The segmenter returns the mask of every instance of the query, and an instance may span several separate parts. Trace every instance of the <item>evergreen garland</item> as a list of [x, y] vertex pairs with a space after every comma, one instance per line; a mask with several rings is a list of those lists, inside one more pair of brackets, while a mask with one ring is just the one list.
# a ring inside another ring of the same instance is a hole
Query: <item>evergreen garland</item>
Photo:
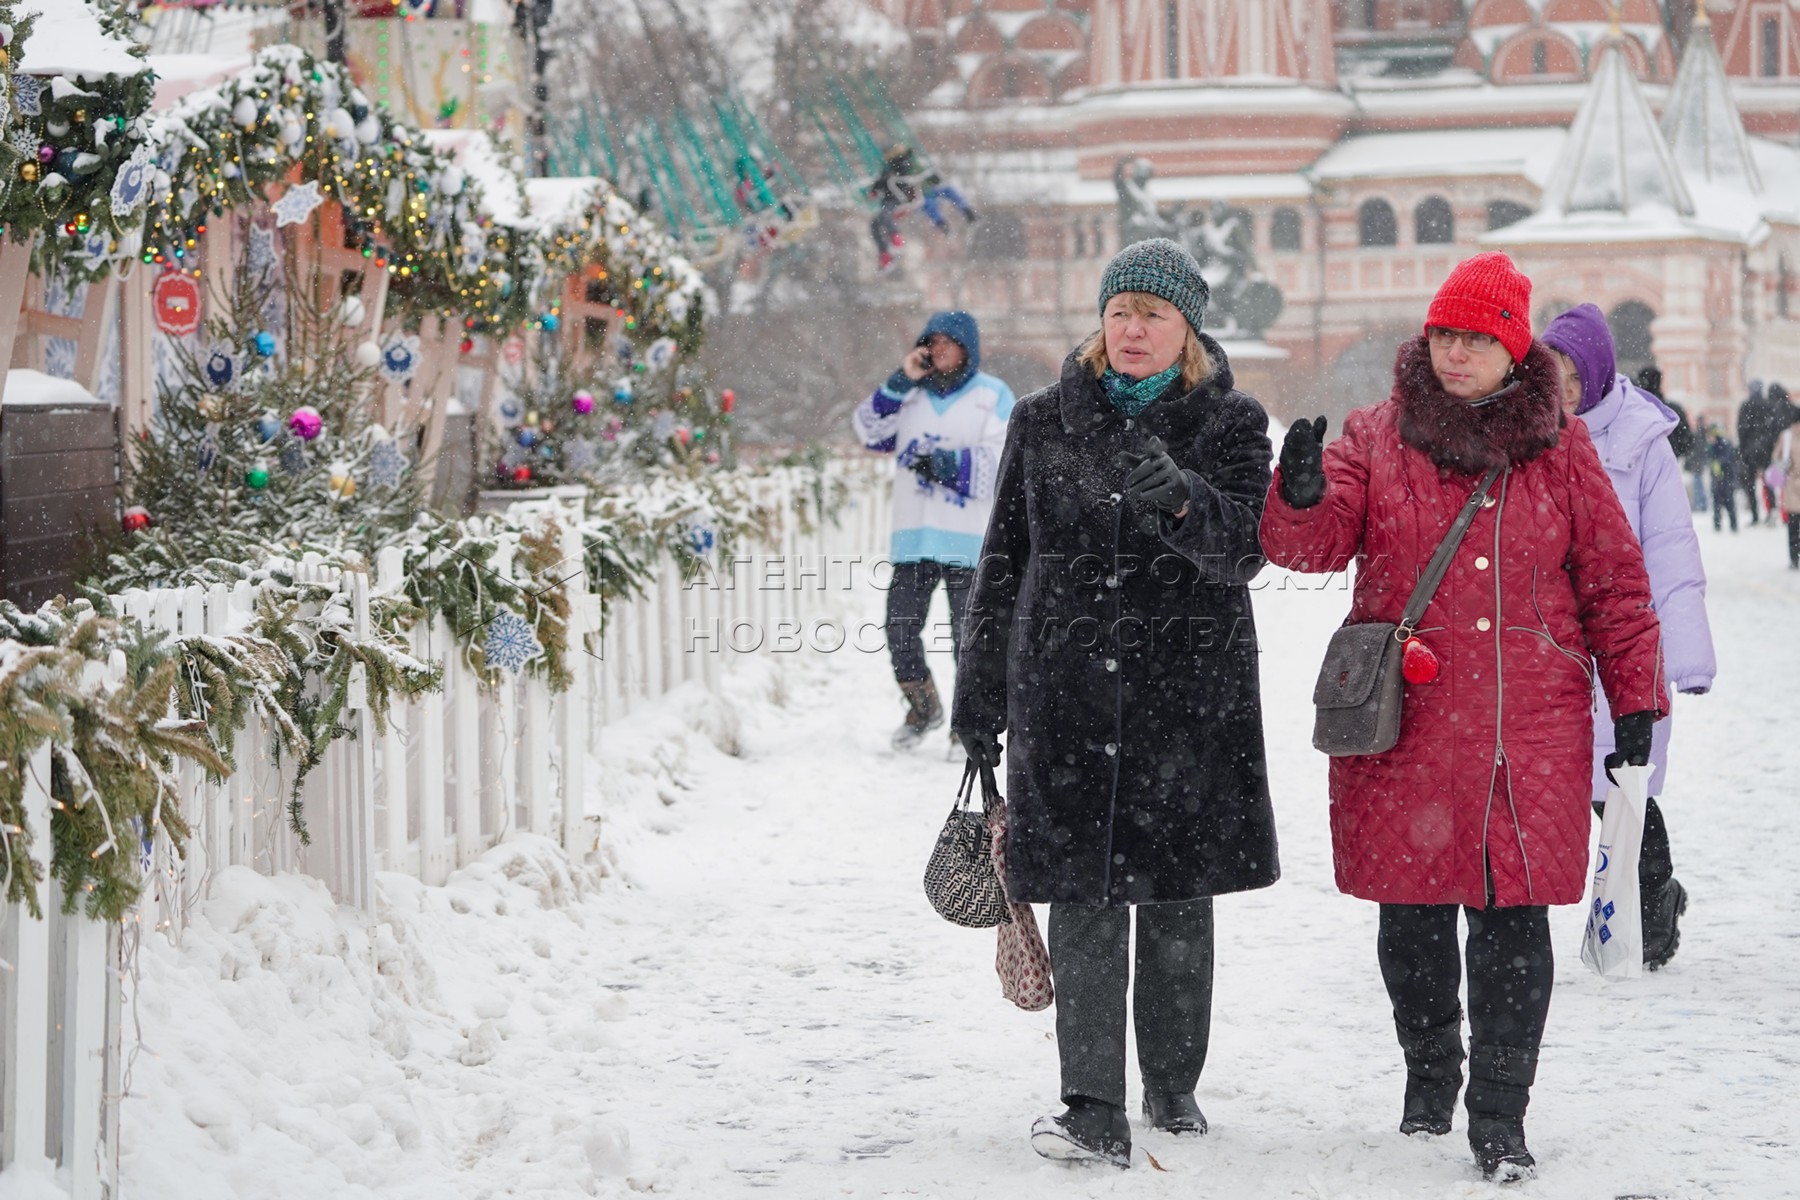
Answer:
[[[144, 215], [155, 184], [148, 115], [155, 83], [147, 65], [130, 75], [109, 74], [99, 78], [32, 71], [31, 20], [18, 18], [13, 3], [0, 4], [0, 25], [11, 25], [12, 33], [0, 50], [0, 228], [15, 242], [33, 241], [32, 270], [46, 278], [57, 274], [76, 282], [97, 281], [139, 250]], [[127, 34], [132, 24], [117, 0], [58, 0], [89, 9], [98, 29], [139, 57], [143, 51]]]

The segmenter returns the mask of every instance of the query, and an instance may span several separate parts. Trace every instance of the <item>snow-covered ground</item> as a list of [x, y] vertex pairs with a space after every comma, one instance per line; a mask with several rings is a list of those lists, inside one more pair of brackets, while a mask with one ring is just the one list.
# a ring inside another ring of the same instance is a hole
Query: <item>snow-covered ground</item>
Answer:
[[[1057, 1095], [1052, 1014], [1021, 1014], [998, 996], [991, 934], [947, 926], [923, 902], [918, 877], [960, 773], [941, 751], [896, 757], [885, 744], [900, 711], [883, 657], [853, 653], [769, 656], [735, 665], [723, 700], [686, 692], [609, 729], [602, 778], [590, 806], [602, 816], [602, 850], [573, 867], [548, 843], [524, 838], [499, 847], [441, 889], [383, 876], [380, 923], [371, 936], [306, 881], [227, 872], [181, 947], [146, 938], [135, 1014], [143, 1037], [125, 1107], [124, 1200], [625, 1196], [950, 1197], [1466, 1197], [1498, 1194], [1475, 1175], [1463, 1136], [1415, 1142], [1395, 1133], [1403, 1072], [1374, 958], [1375, 907], [1335, 893], [1327, 843], [1323, 759], [1308, 748], [1310, 676], [1347, 593], [1269, 573], [1258, 594], [1270, 755], [1285, 874], [1277, 887], [1220, 901], [1215, 1034], [1199, 1097], [1214, 1131], [1198, 1141], [1139, 1134], [1133, 1172], [1066, 1170], [1036, 1158], [1025, 1132]], [[1579, 963], [1579, 909], [1557, 909], [1558, 985], [1528, 1128], [1542, 1177], [1509, 1192], [1524, 1198], [1800, 1196], [1795, 1094], [1800, 1075], [1800, 908], [1794, 898], [1800, 696], [1800, 585], [1773, 530], [1717, 535], [1703, 529], [1722, 669], [1716, 693], [1681, 704], [1667, 808], [1679, 875], [1692, 895], [1682, 950], [1669, 969], [1630, 984], [1603, 984]], [[873, 614], [873, 592], [849, 600]]]

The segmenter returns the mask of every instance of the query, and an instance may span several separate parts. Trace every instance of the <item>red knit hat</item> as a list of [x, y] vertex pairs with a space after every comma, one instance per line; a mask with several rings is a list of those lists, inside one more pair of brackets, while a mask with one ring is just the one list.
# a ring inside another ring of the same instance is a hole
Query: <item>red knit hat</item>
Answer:
[[1523, 360], [1533, 340], [1529, 312], [1531, 281], [1518, 271], [1506, 253], [1486, 252], [1463, 261], [1452, 270], [1431, 303], [1424, 327], [1439, 327], [1491, 334], [1501, 342], [1516, 363]]

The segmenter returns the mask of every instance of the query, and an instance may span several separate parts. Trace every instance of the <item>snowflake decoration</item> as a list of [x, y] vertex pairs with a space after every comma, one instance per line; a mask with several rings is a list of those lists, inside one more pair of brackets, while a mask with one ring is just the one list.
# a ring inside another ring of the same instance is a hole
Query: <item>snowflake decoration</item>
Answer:
[[34, 117], [42, 115], [42, 105], [41, 101], [42, 83], [36, 76], [21, 74], [14, 74], [13, 79], [16, 106], [19, 112], [25, 115]]
[[390, 489], [397, 488], [407, 465], [407, 459], [392, 439], [378, 443], [372, 452], [369, 463], [370, 477], [375, 486]]
[[[277, 267], [274, 230], [265, 226], [253, 224], [249, 227], [247, 251], [247, 261], [253, 277], [273, 272]], [[281, 295], [279, 288], [271, 290], [272, 297]], [[270, 323], [280, 324], [279, 320]]]
[[218, 447], [215, 435], [219, 427], [217, 423], [208, 423], [198, 446], [196, 466], [198, 475], [205, 476], [217, 459]]
[[22, 158], [35, 159], [38, 152], [39, 141], [28, 126], [21, 124], [14, 127], [8, 139], [15, 152]]
[[309, 181], [289, 189], [272, 207], [277, 219], [278, 226], [286, 226], [304, 221], [323, 201], [317, 181]]
[[489, 665], [501, 667], [517, 677], [527, 662], [541, 654], [543, 649], [529, 623], [509, 609], [502, 609], [488, 626], [483, 652]]
[[714, 530], [709, 526], [697, 523], [689, 523], [685, 530], [685, 540], [689, 548], [698, 556], [704, 556], [713, 549], [716, 541]]
[[481, 236], [471, 228], [463, 235], [461, 249], [461, 273], [467, 275], [475, 274], [486, 260], [487, 255], [485, 243]]
[[302, 445], [298, 439], [290, 437], [285, 442], [279, 454], [278, 462], [285, 474], [295, 477], [305, 473], [309, 465]]
[[584, 472], [593, 468], [598, 463], [598, 447], [591, 439], [584, 437], [576, 437], [567, 442], [566, 453], [568, 467], [575, 472]]
[[140, 145], [120, 169], [114, 179], [111, 194], [112, 207], [115, 219], [134, 213], [147, 199], [150, 177], [150, 163], [147, 149]]
[[83, 243], [83, 252], [91, 264], [98, 268], [110, 261], [113, 243], [106, 231], [96, 226], [86, 237]]
[[396, 334], [382, 347], [380, 362], [380, 373], [391, 382], [405, 383], [411, 380], [416, 372], [418, 364], [420, 341], [419, 336]]

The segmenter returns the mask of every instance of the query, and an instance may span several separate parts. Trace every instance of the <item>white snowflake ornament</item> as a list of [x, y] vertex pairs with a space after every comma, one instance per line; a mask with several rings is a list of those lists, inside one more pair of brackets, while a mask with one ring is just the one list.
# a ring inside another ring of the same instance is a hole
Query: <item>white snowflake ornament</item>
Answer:
[[383, 377], [393, 382], [402, 383], [410, 381], [417, 371], [419, 354], [420, 338], [415, 335], [407, 335], [396, 333], [381, 348], [380, 370]]
[[378, 442], [371, 454], [369, 462], [370, 479], [376, 486], [390, 490], [398, 487], [407, 465], [406, 457], [393, 439]]
[[277, 219], [277, 225], [282, 227], [303, 222], [323, 201], [317, 181], [310, 181], [290, 188], [272, 207]]
[[527, 662], [541, 654], [543, 649], [529, 623], [509, 609], [502, 609], [489, 624], [483, 650], [487, 664], [505, 669], [516, 677]]

